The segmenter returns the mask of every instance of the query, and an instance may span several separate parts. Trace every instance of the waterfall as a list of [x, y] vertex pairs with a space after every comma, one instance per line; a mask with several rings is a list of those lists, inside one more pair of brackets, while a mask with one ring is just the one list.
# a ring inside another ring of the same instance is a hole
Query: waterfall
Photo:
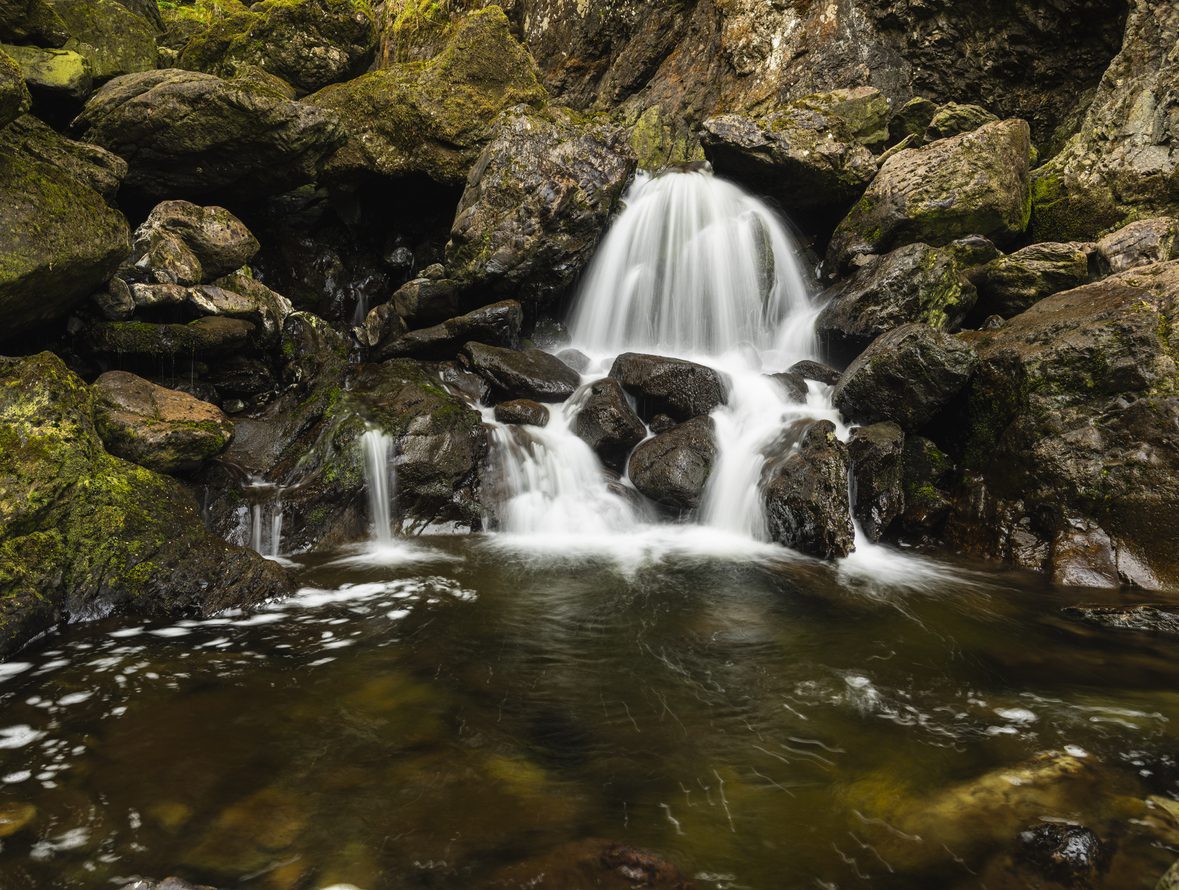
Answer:
[[395, 495], [394, 473], [391, 463], [392, 439], [380, 429], [369, 429], [361, 436], [360, 445], [364, 460], [364, 473], [373, 541], [380, 545], [390, 545], [393, 540], [391, 520], [393, 499]]
[[259, 478], [250, 478], [246, 483], [245, 492], [249, 507], [249, 544], [252, 549], [264, 556], [271, 558], [281, 557], [281, 541], [283, 522], [283, 487]]

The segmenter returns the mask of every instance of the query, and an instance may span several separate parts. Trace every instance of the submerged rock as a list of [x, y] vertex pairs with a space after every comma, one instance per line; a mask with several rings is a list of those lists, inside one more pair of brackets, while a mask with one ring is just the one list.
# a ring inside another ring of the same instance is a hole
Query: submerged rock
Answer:
[[853, 429], [847, 444], [852, 477], [854, 481], [853, 512], [865, 535], [874, 542], [879, 541], [904, 510], [904, 458], [905, 436], [901, 428], [891, 421]]
[[523, 319], [522, 309], [518, 301], [506, 300], [483, 307], [433, 326], [407, 332], [391, 340], [386, 340], [377, 344], [376, 351], [377, 358], [408, 357], [438, 359], [454, 357], [465, 343], [473, 341], [492, 346], [514, 348], [518, 345]]
[[1132, 606], [1116, 606], [1082, 605], [1066, 607], [1060, 612], [1068, 618], [1088, 624], [1106, 628], [1172, 635], [1179, 635], [1179, 606], [1143, 604]]
[[638, 415], [649, 421], [657, 414], [664, 414], [681, 421], [708, 414], [727, 400], [727, 384], [718, 372], [706, 366], [680, 359], [635, 353], [624, 353], [616, 358], [609, 373], [610, 378], [618, 380], [624, 390], [636, 399]]
[[656, 503], [678, 510], [690, 510], [698, 507], [716, 458], [717, 452], [712, 421], [707, 417], [696, 417], [654, 437], [635, 448], [629, 459], [628, 468], [630, 478], [636, 489]]
[[0, 361], [0, 579], [0, 657], [9, 655], [27, 640], [64, 618], [85, 619], [118, 612], [149, 618], [210, 613], [223, 608], [252, 604], [290, 592], [290, 583], [283, 569], [251, 552], [231, 546], [205, 529], [193, 498], [173, 480], [110, 455], [103, 448], [96, 428], [94, 393], [50, 353]]
[[625, 467], [628, 455], [647, 436], [647, 429], [630, 405], [621, 384], [616, 379], [607, 378], [588, 385], [584, 399], [571, 425], [572, 431], [591, 447], [605, 466], [619, 472]]
[[1019, 314], [1044, 297], [1085, 284], [1090, 280], [1090, 258], [1093, 246], [1079, 243], [1055, 243], [1048, 242], [1033, 245], [994, 260], [984, 266], [978, 276], [979, 313], [996, 314], [1006, 318]]
[[157, 471], [169, 473], [194, 469], [227, 448], [233, 436], [233, 425], [219, 408], [185, 393], [159, 386], [133, 374], [112, 370], [96, 379], [96, 427], [108, 451], [117, 456]]
[[812, 421], [795, 428], [796, 441], [784, 440], [768, 459], [761, 480], [769, 533], [772, 540], [792, 549], [824, 559], [846, 557], [854, 548], [854, 528], [848, 502], [848, 448], [836, 438], [834, 425], [829, 421]]
[[1108, 861], [1109, 852], [1095, 834], [1083, 826], [1057, 822], [1042, 822], [1019, 833], [1020, 858], [1045, 877], [1066, 885], [1092, 886]]
[[560, 402], [570, 397], [580, 383], [580, 376], [561, 361], [548, 353], [532, 348], [520, 351], [471, 342], [462, 347], [460, 359], [466, 367], [486, 380], [498, 399], [528, 398], [543, 402]]

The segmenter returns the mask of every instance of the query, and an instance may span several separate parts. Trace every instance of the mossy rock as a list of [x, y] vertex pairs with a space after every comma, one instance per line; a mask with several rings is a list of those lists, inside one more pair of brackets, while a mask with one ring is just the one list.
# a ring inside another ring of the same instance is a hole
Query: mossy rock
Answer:
[[103, 448], [94, 422], [94, 395], [54, 354], [43, 353], [23, 359], [0, 359], [0, 657], [8, 656], [27, 640], [61, 620], [94, 618], [114, 611], [156, 618], [186, 614], [204, 614], [218, 609], [249, 604], [289, 592], [290, 583], [282, 569], [250, 552], [231, 547], [205, 530], [192, 497], [174, 480], [109, 455]]
[[17, 46], [7, 46], [2, 47], [19, 66], [19, 70], [33, 92], [51, 98], [64, 98], [76, 101], [84, 100], [92, 90], [93, 74], [90, 62], [86, 57], [72, 50]]
[[88, 59], [95, 80], [101, 83], [114, 77], [155, 68], [157, 61], [156, 34], [154, 26], [147, 20], [131, 11], [116, 0], [51, 0], [54, 8], [65, 23], [71, 35], [64, 48], [78, 53]]
[[158, 324], [140, 321], [118, 321], [95, 323], [86, 332], [86, 342], [90, 349], [99, 354], [139, 358], [159, 358], [224, 356], [249, 351], [257, 342], [258, 328], [250, 322], [240, 319], [212, 316], [206, 316], [185, 324], [174, 323]]
[[70, 37], [69, 31], [60, 17], [47, 0], [0, 0], [0, 41], [54, 48], [63, 46]]
[[0, 131], [0, 152], [12, 152], [41, 162], [71, 176], [100, 194], [108, 203], [112, 203], [127, 171], [127, 164], [118, 156], [95, 145], [65, 138], [32, 114], [25, 114]]
[[7, 47], [0, 49], [0, 128], [26, 112], [31, 102], [21, 66], [6, 51]]
[[443, 184], [460, 185], [491, 134], [491, 122], [504, 109], [523, 103], [539, 106], [547, 97], [530, 56], [511, 34], [509, 22], [499, 7], [492, 6], [471, 14], [457, 23], [444, 50], [429, 63], [400, 65], [366, 74], [349, 82], [328, 87], [310, 97], [307, 102], [338, 114], [348, 133], [348, 141], [326, 162], [323, 175], [336, 180], [354, 180], [373, 175], [394, 178], [421, 174]]

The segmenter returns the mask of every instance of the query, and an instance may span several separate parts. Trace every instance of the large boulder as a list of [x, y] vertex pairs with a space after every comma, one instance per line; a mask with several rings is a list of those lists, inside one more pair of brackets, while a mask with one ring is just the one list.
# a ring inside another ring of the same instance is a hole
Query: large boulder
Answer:
[[111, 370], [95, 380], [96, 400], [96, 427], [108, 451], [117, 456], [154, 470], [169, 473], [194, 469], [224, 450], [232, 439], [233, 425], [219, 408], [183, 392], [156, 385], [131, 373]]
[[936, 248], [919, 243], [904, 246], [881, 257], [873, 257], [853, 274], [828, 288], [818, 299], [826, 304], [816, 323], [816, 330], [825, 346], [838, 358], [849, 359], [859, 353], [877, 337], [906, 323], [924, 323], [941, 330], [955, 331], [974, 305], [977, 296], [974, 286], [968, 281], [956, 251], [951, 248]]
[[194, 499], [175, 481], [106, 453], [96, 430], [94, 393], [55, 356], [43, 353], [24, 359], [0, 359], [0, 658], [10, 655], [26, 641], [61, 621], [94, 618], [117, 612], [148, 619], [207, 614], [220, 609], [254, 604], [289, 592], [291, 585], [283, 569], [253, 553], [229, 545], [206, 530]]
[[334, 116], [320, 109], [281, 98], [245, 80], [227, 81], [212, 75], [172, 69], [126, 75], [109, 82], [89, 100], [74, 124], [86, 139], [123, 157], [130, 164], [126, 186], [141, 196], [154, 200], [182, 197], [196, 201], [209, 198], [238, 202], [284, 192], [314, 180], [320, 160], [344, 138]]
[[456, 212], [446, 251], [448, 268], [453, 276], [541, 307], [569, 291], [589, 260], [635, 168], [635, 160], [622, 130], [600, 119], [586, 119], [555, 109], [540, 112], [517, 107], [498, 120], [490, 141], [473, 168]]
[[4, 126], [27, 111], [31, 101], [24, 74], [21, 67], [10, 55], [0, 48], [0, 127]]
[[647, 436], [647, 429], [631, 407], [620, 383], [615, 378], [607, 378], [588, 385], [571, 426], [572, 430], [594, 450], [604, 465], [621, 473], [630, 452]]
[[[218, 279], [214, 284], [189, 287], [170, 283], [148, 284], [135, 283], [129, 286], [132, 307], [131, 312], [139, 316], [135, 324], [144, 325], [150, 317], [172, 316], [174, 309], [181, 309], [180, 314], [190, 317], [216, 316], [248, 323], [251, 333], [259, 337], [258, 345], [272, 345], [277, 339], [284, 320], [294, 309], [287, 299], [246, 274], [237, 273]], [[111, 320], [122, 321], [127, 319], [120, 316]], [[222, 327], [223, 332], [236, 328]]]
[[1151, 219], [1138, 220], [1101, 238], [1097, 243], [1097, 252], [1112, 273], [1118, 273], [1139, 266], [1179, 259], [1179, 218], [1169, 217], [1159, 217]]
[[260, 248], [258, 241], [240, 220], [226, 209], [215, 206], [204, 207], [185, 201], [174, 200], [159, 203], [134, 233], [130, 263], [134, 275], [151, 282], [189, 285], [202, 284], [236, 271], [250, 261]]
[[1061, 580], [1113, 586], [1124, 580], [1149, 588], [1179, 584], [1179, 527], [1174, 520], [1179, 504], [1179, 367], [1172, 336], [1179, 312], [1179, 260], [1137, 269], [1046, 298], [995, 330], [976, 333], [971, 339], [981, 361], [969, 389], [964, 427], [968, 432], [961, 461], [968, 474], [968, 487], [951, 522], [952, 541], [967, 550], [986, 557], [1014, 560], [1051, 573]]
[[69, 32], [61, 18], [47, 0], [0, 0], [0, 41], [49, 47], [61, 47], [70, 37]]
[[202, 32], [191, 37], [178, 58], [178, 66], [230, 77], [241, 66], [254, 66], [286, 82], [305, 94], [360, 74], [371, 62], [377, 38], [374, 14], [368, 3], [359, 3], [354, 0], [264, 0], [222, 18], [214, 18]]
[[19, 66], [18, 73], [23, 76], [30, 94], [37, 99], [39, 109], [43, 101], [50, 106], [63, 102], [69, 103], [74, 110], [93, 91], [93, 74], [90, 62], [83, 56], [71, 50], [25, 46], [6, 45], [3, 50]]
[[460, 186], [490, 135], [492, 121], [500, 111], [521, 103], [541, 103], [547, 95], [537, 80], [534, 64], [512, 35], [508, 19], [497, 5], [470, 14], [458, 23], [445, 49], [426, 65], [408, 64], [371, 72], [346, 83], [330, 86], [309, 97], [308, 103], [337, 113], [349, 137], [324, 167], [326, 177], [353, 181], [369, 176], [396, 178], [419, 175], [447, 185]]
[[541, 402], [560, 402], [570, 397], [581, 383], [578, 373], [550, 354], [532, 347], [521, 351], [472, 342], [462, 348], [460, 359], [464, 366], [485, 380], [498, 400], [525, 398]]
[[882, 422], [854, 429], [851, 433], [847, 445], [853, 483], [852, 509], [860, 527], [870, 540], [878, 542], [904, 511], [904, 466], [905, 434], [899, 426], [891, 422]]
[[696, 417], [654, 437], [635, 448], [629, 459], [628, 467], [629, 477], [637, 490], [658, 504], [677, 510], [690, 510], [698, 507], [717, 455], [717, 450], [712, 421], [707, 417]]
[[375, 354], [377, 358], [406, 357], [432, 359], [453, 358], [465, 343], [473, 341], [493, 346], [515, 348], [518, 344], [523, 318], [522, 308], [517, 301], [507, 300], [483, 307], [433, 326], [407, 332], [393, 339], [378, 343]]
[[26, 113], [0, 131], [0, 151], [11, 151], [39, 161], [71, 176], [99, 194], [112, 205], [127, 171], [127, 164], [116, 155], [97, 146], [63, 137], [35, 116]]
[[66, 316], [79, 302], [110, 279], [130, 248], [127, 221], [92, 188], [69, 173], [67, 167], [44, 161], [26, 149], [14, 122], [0, 136], [0, 218], [5, 221], [0, 233], [0, 315], [5, 321], [0, 339], [6, 340]]
[[856, 422], [869, 423], [890, 420], [910, 431], [918, 430], [936, 416], [966, 385], [978, 362], [974, 350], [968, 343], [923, 324], [910, 324], [901, 326], [878, 338], [847, 368], [833, 390], [833, 401], [843, 414]]
[[971, 132], [931, 143], [921, 148], [899, 151], [887, 159], [865, 194], [836, 229], [827, 253], [832, 269], [843, 269], [857, 254], [879, 254], [918, 240], [938, 247], [970, 234], [983, 235], [1001, 246], [1010, 243], [1027, 228], [1030, 210], [1028, 181], [1031, 147], [1028, 124], [1020, 119], [993, 122]]
[[1055, 293], [1077, 287], [1089, 281], [1092, 246], [1080, 243], [1061, 243], [1047, 242], [1032, 245], [992, 261], [982, 268], [976, 278], [979, 297], [979, 315], [997, 314], [1005, 318], [1018, 314], [1045, 297]]
[[51, 5], [63, 20], [72, 37], [64, 45], [65, 49], [79, 54], [88, 61], [94, 79], [100, 83], [121, 75], [155, 69], [157, 61], [156, 34], [154, 24], [115, 0], [50, 0]]
[[805, 421], [787, 432], [776, 451], [768, 457], [762, 473], [761, 486], [770, 538], [775, 542], [815, 557], [830, 559], [844, 557], [854, 550], [854, 527], [849, 507], [848, 448], [836, 437], [834, 423], [824, 421]]
[[727, 382], [717, 371], [706, 366], [680, 359], [634, 353], [625, 353], [615, 358], [608, 377], [618, 380], [624, 390], [636, 400], [638, 414], [649, 422], [656, 415], [663, 414], [680, 421], [708, 414], [727, 400]]

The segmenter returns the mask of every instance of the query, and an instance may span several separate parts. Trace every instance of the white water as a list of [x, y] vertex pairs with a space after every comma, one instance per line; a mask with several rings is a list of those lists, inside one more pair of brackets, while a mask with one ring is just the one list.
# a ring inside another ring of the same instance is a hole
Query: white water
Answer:
[[283, 522], [283, 488], [279, 486], [261, 479], [251, 478], [246, 485], [246, 495], [250, 503], [248, 520], [249, 528], [249, 546], [259, 554], [275, 560], [281, 556], [281, 541]]
[[391, 545], [393, 541], [391, 517], [395, 487], [394, 471], [391, 462], [392, 439], [382, 431], [370, 428], [362, 436], [360, 441], [364, 459], [364, 473], [373, 542], [379, 545]]

